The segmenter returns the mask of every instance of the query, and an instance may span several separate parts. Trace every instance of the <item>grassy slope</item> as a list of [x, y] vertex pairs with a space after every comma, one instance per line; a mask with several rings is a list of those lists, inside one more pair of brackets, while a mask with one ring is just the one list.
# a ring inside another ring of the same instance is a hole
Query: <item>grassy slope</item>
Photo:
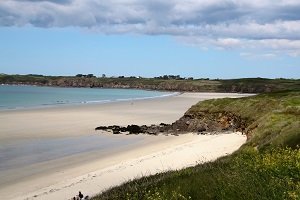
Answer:
[[201, 102], [191, 107], [187, 112], [187, 114], [196, 114], [202, 112], [210, 113], [219, 112], [228, 112], [241, 117], [247, 123], [246, 131], [249, 131], [250, 139], [246, 145], [257, 146], [260, 148], [266, 148], [267, 145], [287, 145], [293, 147], [300, 143], [300, 91], [284, 91], [282, 92], [278, 92], [268, 93], [246, 98], [232, 99], [229, 98], [212, 100]]
[[242, 92], [252, 92], [256, 93], [267, 92], [275, 91], [292, 90], [299, 90], [300, 86], [300, 80], [286, 79], [275, 79], [255, 78], [247, 78], [243, 79], [236, 79], [224, 80], [220, 80], [220, 90], [225, 91], [230, 91], [234, 90]]
[[[204, 164], [178, 171], [160, 174], [132, 181], [121, 186], [112, 189], [95, 198], [96, 199], [300, 199], [300, 149], [295, 146], [300, 144], [300, 91], [287, 92], [282, 92], [263, 94], [257, 96], [238, 99], [226, 99], [210, 100], [199, 103], [191, 108], [188, 112], [195, 114], [202, 111], [209, 112], [229, 112], [240, 116], [247, 122], [248, 130], [251, 130], [251, 137], [247, 144], [242, 147], [238, 152], [228, 157], [222, 158], [214, 162]], [[287, 145], [294, 148], [286, 148]]]

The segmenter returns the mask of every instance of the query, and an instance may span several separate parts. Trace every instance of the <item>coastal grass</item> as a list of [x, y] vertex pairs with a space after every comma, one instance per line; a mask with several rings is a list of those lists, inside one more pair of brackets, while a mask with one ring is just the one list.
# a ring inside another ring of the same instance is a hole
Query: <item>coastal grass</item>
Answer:
[[300, 195], [300, 149], [278, 148], [261, 153], [254, 149], [247, 148], [238, 154], [212, 162], [181, 170], [168, 172], [135, 180], [109, 190], [94, 198], [98, 200], [118, 199], [139, 200], [143, 199], [148, 200], [152, 199], [159, 200], [212, 199], [226, 199], [230, 200], [237, 199], [281, 199], [299, 199]]
[[296, 145], [300, 144], [300, 91], [283, 91], [279, 92], [276, 92], [261, 94], [254, 96], [234, 99], [230, 98], [218, 99], [201, 102], [191, 107], [185, 114], [196, 115], [207, 113], [230, 113], [240, 117], [246, 124], [246, 131], [249, 136], [249, 140], [246, 145], [261, 148], [265, 148], [268, 146], [285, 146], [296, 147]]
[[246, 131], [250, 133], [248, 142], [232, 155], [224, 157], [212, 162], [200, 164], [196, 166], [177, 171], [172, 171], [159, 174], [134, 180], [104, 192], [93, 199], [99, 200], [110, 199], [155, 200], [214, 199], [289, 199], [293, 200], [300, 199], [300, 119], [299, 115], [300, 103], [300, 91], [283, 91], [278, 92], [237, 99], [230, 99], [228, 98], [204, 101], [197, 104], [188, 110], [186, 114], [197, 115], [205, 113], [230, 113], [240, 117], [244, 120], [247, 126]]

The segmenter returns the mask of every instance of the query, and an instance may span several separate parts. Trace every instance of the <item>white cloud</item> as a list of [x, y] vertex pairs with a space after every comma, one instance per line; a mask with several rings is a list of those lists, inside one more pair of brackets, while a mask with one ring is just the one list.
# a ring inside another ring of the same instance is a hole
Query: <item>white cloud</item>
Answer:
[[239, 54], [241, 55], [240, 56], [244, 57], [248, 59], [256, 60], [261, 59], [265, 60], [266, 59], [273, 59], [278, 57], [278, 55], [273, 53], [259, 53], [247, 52], [243, 52]]
[[223, 49], [241, 48], [242, 49], [265, 49], [267, 53], [270, 52], [275, 54], [280, 51], [286, 55], [299, 56], [300, 48], [300, 0], [254, 0], [250, 1], [242, 0], [153, 0], [113, 0], [109, 1], [95, 0], [2, 0], [0, 3], [0, 26], [21, 26], [30, 25], [40, 27], [65, 27], [72, 26], [79, 27], [93, 31], [110, 34], [110, 33], [117, 34], [130, 33], [158, 35], [160, 34], [171, 35], [185, 42], [203, 47], [205, 46], [213, 46]]

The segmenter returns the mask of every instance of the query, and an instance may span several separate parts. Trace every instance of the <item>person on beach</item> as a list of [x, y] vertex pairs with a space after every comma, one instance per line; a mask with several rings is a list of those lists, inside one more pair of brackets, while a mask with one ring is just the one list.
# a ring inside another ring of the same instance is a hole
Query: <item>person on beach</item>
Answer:
[[84, 196], [83, 195], [80, 190], [79, 192], [79, 196], [78, 194], [79, 199], [83, 199]]

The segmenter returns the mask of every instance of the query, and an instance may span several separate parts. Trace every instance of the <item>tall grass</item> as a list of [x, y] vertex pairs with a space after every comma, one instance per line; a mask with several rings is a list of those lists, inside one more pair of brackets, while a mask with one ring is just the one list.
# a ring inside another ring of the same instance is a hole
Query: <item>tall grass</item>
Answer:
[[243, 151], [229, 158], [221, 159], [217, 161], [178, 171], [170, 172], [136, 180], [110, 190], [95, 198], [98, 200], [111, 199], [146, 200], [151, 199], [155, 200], [204, 199], [226, 199], [230, 200], [239, 199], [255, 199], [259, 200], [264, 199], [288, 199], [295, 200], [300, 198], [300, 149], [278, 148], [261, 153], [251, 148], [245, 148]]

